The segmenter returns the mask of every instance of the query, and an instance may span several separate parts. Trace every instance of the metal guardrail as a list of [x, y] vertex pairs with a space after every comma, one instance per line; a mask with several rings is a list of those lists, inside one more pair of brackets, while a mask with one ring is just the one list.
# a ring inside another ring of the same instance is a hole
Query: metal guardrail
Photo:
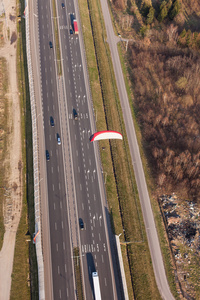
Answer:
[[36, 234], [34, 240], [36, 248], [37, 261], [38, 267], [38, 273], [39, 295], [39, 299], [44, 300], [45, 298], [44, 272], [44, 265], [42, 249], [41, 226], [41, 222], [40, 215], [41, 217], [40, 204], [40, 190], [39, 183], [40, 185], [39, 174], [39, 167], [38, 144], [38, 139], [37, 122], [36, 103], [34, 90], [33, 75], [32, 69], [31, 52], [30, 41], [29, 18], [29, 12], [28, 1], [25, 0], [25, 9], [24, 13], [25, 15], [26, 37], [26, 51], [27, 55], [28, 73], [29, 82], [30, 96], [31, 109], [32, 127], [32, 132], [33, 154], [33, 161], [34, 183], [34, 193], [35, 215], [35, 232]]

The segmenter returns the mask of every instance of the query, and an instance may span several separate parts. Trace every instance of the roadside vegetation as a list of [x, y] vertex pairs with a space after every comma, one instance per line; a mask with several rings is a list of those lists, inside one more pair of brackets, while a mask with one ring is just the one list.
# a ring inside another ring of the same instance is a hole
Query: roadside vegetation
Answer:
[[[9, 197], [9, 192], [6, 173], [9, 173], [9, 167], [7, 163], [6, 162], [7, 157], [8, 141], [7, 137], [9, 129], [8, 126], [8, 99], [6, 98], [6, 94], [8, 91], [8, 83], [7, 64], [5, 59], [4, 58], [0, 58], [0, 170], [1, 168], [0, 177], [0, 231], [0, 250], [2, 247], [3, 243], [3, 239], [5, 231], [3, 213], [3, 209], [4, 205], [5, 197]], [[2, 30], [2, 26], [1, 25], [0, 30]]]
[[[22, 141], [23, 181], [23, 200], [21, 217], [16, 236], [15, 250], [13, 267], [12, 280], [10, 299], [39, 299], [38, 288], [38, 284], [37, 261], [36, 257], [35, 246], [32, 241], [32, 236], [35, 231], [34, 214], [34, 195], [32, 155], [32, 132], [30, 104], [28, 79], [26, 55], [25, 23], [25, 21], [22, 17], [17, 26], [18, 35], [17, 52], [18, 87], [20, 92], [21, 114]], [[24, 2], [22, 1], [18, 11], [16, 15], [23, 15], [24, 9]]]

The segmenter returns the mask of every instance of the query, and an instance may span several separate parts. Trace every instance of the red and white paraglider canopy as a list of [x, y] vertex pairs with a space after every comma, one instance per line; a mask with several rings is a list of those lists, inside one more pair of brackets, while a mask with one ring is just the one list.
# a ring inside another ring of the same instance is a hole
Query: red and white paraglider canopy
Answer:
[[109, 131], [109, 130], [107, 131], [102, 131], [94, 133], [90, 138], [90, 140], [91, 142], [100, 140], [109, 139], [118, 139], [122, 140], [123, 138], [122, 134], [118, 132], [114, 131]]

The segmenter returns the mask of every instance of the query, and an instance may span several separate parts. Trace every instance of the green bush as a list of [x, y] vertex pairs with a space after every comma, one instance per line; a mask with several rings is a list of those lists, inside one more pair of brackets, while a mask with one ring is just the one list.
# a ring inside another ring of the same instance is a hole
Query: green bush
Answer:
[[149, 10], [149, 12], [147, 16], [146, 24], [150, 25], [151, 24], [153, 23], [155, 12], [155, 10], [152, 6]]
[[179, 0], [177, 0], [173, 3], [172, 7], [172, 11], [171, 9], [169, 16], [172, 21], [178, 14], [180, 10], [180, 4]]

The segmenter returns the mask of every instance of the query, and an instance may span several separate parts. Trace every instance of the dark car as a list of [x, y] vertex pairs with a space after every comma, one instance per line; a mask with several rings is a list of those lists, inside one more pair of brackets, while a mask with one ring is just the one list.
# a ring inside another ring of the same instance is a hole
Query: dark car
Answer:
[[73, 34], [73, 30], [71, 28], [70, 30], [70, 34], [72, 35]]
[[64, 10], [65, 7], [65, 4], [63, 3], [62, 2], [61, 6]]
[[53, 45], [51, 41], [50, 40], [49, 45], [50, 49], [54, 48], [53, 47]]
[[79, 225], [81, 230], [85, 229], [84, 228], [84, 223], [82, 219], [80, 217], [79, 219]]
[[57, 132], [57, 141], [58, 145], [61, 145], [61, 139], [59, 134]]
[[75, 109], [73, 109], [73, 115], [75, 120], [79, 119], [78, 118], [78, 115]]
[[48, 162], [50, 159], [49, 151], [47, 149], [46, 152], [46, 158]]
[[54, 126], [54, 120], [52, 116], [50, 118], [50, 123], [53, 128]]

